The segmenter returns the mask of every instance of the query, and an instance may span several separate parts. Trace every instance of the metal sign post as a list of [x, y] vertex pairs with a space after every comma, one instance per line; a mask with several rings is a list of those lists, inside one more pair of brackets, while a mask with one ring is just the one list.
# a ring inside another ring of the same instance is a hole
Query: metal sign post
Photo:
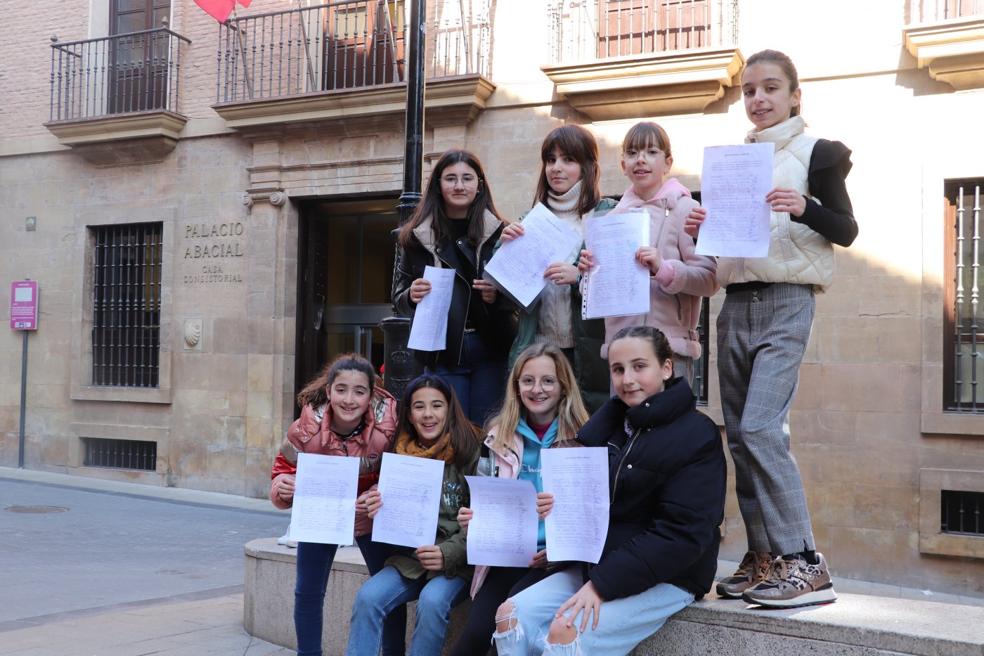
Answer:
[[18, 468], [24, 468], [25, 444], [26, 397], [28, 341], [28, 332], [37, 330], [38, 322], [38, 281], [25, 280], [12, 282], [10, 288], [10, 329], [22, 331], [23, 337], [21, 373], [20, 407], [18, 452]]

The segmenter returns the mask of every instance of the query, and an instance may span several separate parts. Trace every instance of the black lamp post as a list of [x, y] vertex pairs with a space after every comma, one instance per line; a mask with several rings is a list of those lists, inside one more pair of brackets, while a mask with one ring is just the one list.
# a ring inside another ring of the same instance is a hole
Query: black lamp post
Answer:
[[[425, 0], [409, 0], [410, 8], [406, 65], [407, 79], [407, 100], [405, 120], [406, 139], [404, 161], [403, 189], [398, 205], [401, 226], [409, 220], [421, 198], [423, 142], [424, 84], [424, 50]], [[379, 324], [384, 334], [384, 376], [386, 389], [399, 399], [407, 383], [420, 373], [420, 367], [407, 346], [411, 322], [409, 317], [400, 316], [394, 306], [394, 316], [385, 319]], [[394, 262], [394, 283], [400, 263], [400, 250], [397, 244]], [[393, 231], [394, 240], [397, 231]]]

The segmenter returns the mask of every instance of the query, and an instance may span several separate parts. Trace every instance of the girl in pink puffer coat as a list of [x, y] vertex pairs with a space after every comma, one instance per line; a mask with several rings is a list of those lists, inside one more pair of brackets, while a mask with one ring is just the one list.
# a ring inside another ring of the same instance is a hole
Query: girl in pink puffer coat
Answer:
[[[686, 377], [689, 383], [693, 383], [693, 361], [702, 354], [696, 329], [698, 324], [702, 297], [712, 296], [719, 288], [716, 278], [716, 262], [714, 258], [695, 254], [695, 240], [684, 232], [684, 223], [691, 210], [699, 204], [691, 198], [690, 191], [674, 178], [664, 179], [673, 162], [668, 134], [662, 127], [653, 122], [641, 122], [632, 127], [623, 140], [621, 169], [631, 183], [615, 208], [608, 216], [637, 209], [645, 209], [650, 217], [650, 245], [639, 248], [635, 259], [650, 271], [651, 302], [649, 314], [605, 318], [606, 338], [601, 355], [606, 358], [608, 345], [614, 335], [622, 328], [637, 325], [649, 325], [657, 328], [667, 336], [673, 351], [674, 375]], [[590, 251], [584, 250], [581, 255], [579, 269], [586, 273], [596, 264]]]
[[[298, 395], [298, 403], [302, 408], [301, 416], [291, 425], [273, 465], [270, 499], [277, 508], [290, 508], [293, 503], [298, 453], [359, 457], [361, 461], [356, 505], [355, 540], [372, 575], [380, 570], [391, 553], [390, 546], [371, 541], [372, 524], [365, 501], [366, 494], [376, 486], [383, 452], [392, 450], [397, 424], [396, 400], [379, 386], [371, 363], [360, 355], [350, 353], [336, 357]], [[297, 548], [294, 620], [299, 656], [321, 655], [324, 598], [328, 578], [338, 545], [298, 542]], [[405, 624], [405, 605], [390, 613], [384, 625], [383, 640], [383, 656], [403, 655]]]

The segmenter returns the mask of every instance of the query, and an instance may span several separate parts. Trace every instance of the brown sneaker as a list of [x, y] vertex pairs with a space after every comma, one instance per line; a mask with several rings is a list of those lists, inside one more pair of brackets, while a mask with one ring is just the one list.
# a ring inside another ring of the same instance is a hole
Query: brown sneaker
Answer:
[[774, 608], [787, 608], [834, 602], [836, 598], [826, 562], [822, 554], [817, 552], [818, 564], [812, 565], [800, 556], [789, 560], [782, 557], [776, 558], [767, 579], [744, 592], [742, 599], [749, 603]]
[[732, 599], [740, 599], [744, 591], [764, 580], [768, 575], [773, 560], [769, 553], [747, 551], [743, 557], [737, 570], [729, 577], [723, 578], [715, 588], [720, 597]]

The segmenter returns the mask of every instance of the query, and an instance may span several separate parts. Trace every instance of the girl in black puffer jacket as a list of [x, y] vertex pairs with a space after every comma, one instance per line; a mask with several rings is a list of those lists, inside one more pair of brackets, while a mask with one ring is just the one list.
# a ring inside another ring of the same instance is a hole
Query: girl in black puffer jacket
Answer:
[[[683, 378], [672, 378], [672, 352], [664, 335], [654, 327], [640, 326], [620, 330], [609, 348], [609, 366], [616, 397], [604, 405], [578, 433], [578, 440], [586, 446], [607, 446], [609, 453], [610, 518], [605, 548], [597, 565], [567, 568], [506, 601], [499, 609], [495, 639], [500, 656], [533, 653], [546, 635], [546, 654], [624, 655], [661, 627], [668, 617], [704, 595], [713, 583], [724, 507], [726, 468], [720, 433], [711, 420], [695, 410], [691, 389]], [[550, 505], [540, 508], [543, 514], [549, 513]]]

